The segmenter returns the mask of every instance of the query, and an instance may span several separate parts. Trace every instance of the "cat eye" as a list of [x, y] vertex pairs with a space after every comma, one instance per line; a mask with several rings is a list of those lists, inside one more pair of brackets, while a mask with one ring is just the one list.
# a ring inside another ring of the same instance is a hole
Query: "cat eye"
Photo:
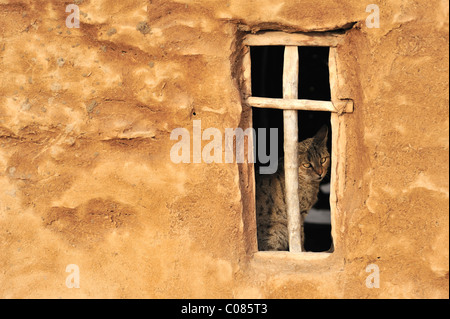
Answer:
[[328, 159], [329, 158], [325, 157], [321, 159], [321, 164], [324, 164]]
[[302, 165], [306, 168], [311, 168], [312, 165], [310, 163], [306, 163]]

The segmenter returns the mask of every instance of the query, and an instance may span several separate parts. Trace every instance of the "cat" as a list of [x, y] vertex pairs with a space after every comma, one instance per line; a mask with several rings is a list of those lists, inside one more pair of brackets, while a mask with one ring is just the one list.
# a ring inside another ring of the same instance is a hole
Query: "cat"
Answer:
[[[280, 159], [278, 171], [274, 174], [268, 175], [263, 175], [257, 174], [256, 179], [256, 197], [257, 229], [258, 247], [259, 251], [285, 251], [289, 250], [289, 237], [287, 225], [287, 213], [285, 196], [284, 173], [284, 159]], [[330, 163], [330, 155], [327, 148], [328, 132], [328, 128], [325, 124], [317, 133], [314, 137], [306, 139], [298, 144], [299, 182], [299, 200], [301, 216], [299, 216], [303, 232], [303, 222], [308, 212], [317, 201], [320, 183], [327, 174]], [[304, 235], [302, 235], [302, 248], [304, 245]]]

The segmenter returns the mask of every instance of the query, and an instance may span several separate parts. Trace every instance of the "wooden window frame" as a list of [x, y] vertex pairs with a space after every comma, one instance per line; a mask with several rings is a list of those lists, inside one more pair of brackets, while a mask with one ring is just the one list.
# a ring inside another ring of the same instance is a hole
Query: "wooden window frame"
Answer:
[[[345, 34], [332, 32], [312, 33], [298, 33], [272, 32], [245, 35], [244, 42], [245, 48], [243, 60], [244, 78], [244, 101], [249, 107], [264, 108], [273, 108], [283, 110], [284, 126], [285, 183], [288, 218], [289, 246], [289, 253], [302, 253], [301, 224], [298, 191], [298, 110], [315, 111], [326, 111], [339, 116], [344, 113], [352, 113], [355, 105], [351, 99], [340, 99], [339, 94], [339, 85], [337, 69], [337, 48], [343, 41]], [[252, 97], [251, 80], [251, 59], [250, 50], [251, 46], [285, 46], [283, 77], [283, 99], [256, 97]], [[298, 50], [299, 46], [321, 46], [330, 48], [329, 59], [329, 74], [331, 97], [331, 101], [323, 101], [298, 99], [299, 59]], [[332, 166], [332, 175], [331, 188], [333, 183], [336, 172]], [[332, 159], [337, 159], [337, 152], [332, 150]], [[337, 119], [332, 117], [332, 130], [333, 123]], [[333, 138], [333, 144], [337, 143], [337, 139]]]

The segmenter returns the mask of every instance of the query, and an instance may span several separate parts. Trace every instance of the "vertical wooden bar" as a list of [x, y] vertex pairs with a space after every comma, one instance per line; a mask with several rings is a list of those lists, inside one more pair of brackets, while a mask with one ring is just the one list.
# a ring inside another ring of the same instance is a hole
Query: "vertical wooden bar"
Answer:
[[338, 60], [337, 62], [338, 57], [337, 48], [333, 47], [330, 47], [329, 58], [329, 72], [330, 78], [329, 76], [331, 95], [331, 100], [334, 108], [336, 112], [340, 115], [343, 113], [352, 113], [354, 109], [354, 104], [353, 100], [349, 99], [341, 99], [340, 92], [340, 87], [343, 83], [339, 83], [338, 72]]
[[252, 75], [251, 68], [251, 56], [250, 47], [245, 47], [244, 49], [243, 64], [243, 82], [244, 100], [248, 97], [252, 95], [252, 86], [251, 79]]
[[[299, 207], [298, 182], [298, 112], [295, 110], [283, 110], [284, 120], [284, 144], [285, 166], [285, 193], [288, 217], [289, 247], [290, 252], [302, 252], [301, 225], [301, 221]], [[285, 46], [283, 80], [283, 99], [298, 99], [298, 93], [299, 58], [297, 46]]]
[[[244, 97], [244, 101], [248, 97], [252, 95], [252, 83], [251, 76], [252, 78], [251, 67], [251, 55], [250, 48], [246, 46], [246, 50], [244, 54], [243, 61], [243, 81]], [[249, 165], [250, 176], [252, 181], [255, 181], [255, 174], [254, 167], [253, 163], [255, 163], [255, 158], [256, 154], [247, 154], [248, 152], [247, 150], [245, 156], [246, 154], [247, 163], [250, 162]], [[252, 107], [247, 104], [249, 117], [248, 125], [244, 130], [248, 128], [253, 128], [253, 120], [252, 122], [253, 116]], [[252, 146], [252, 149], [254, 149], [254, 143], [255, 143], [253, 134], [249, 134], [247, 143]], [[253, 191], [253, 198], [256, 199], [256, 192], [255, 187], [252, 187]], [[246, 150], [250, 149], [247, 146]]]
[[[244, 163], [238, 165], [241, 173], [240, 184], [243, 191], [247, 192], [247, 196], [243, 196], [243, 205], [247, 208], [249, 212], [256, 212], [256, 193], [254, 159], [254, 154], [248, 154], [248, 147], [245, 147]], [[256, 214], [245, 214], [243, 217], [243, 221], [242, 225], [247, 231], [242, 230], [246, 237], [245, 243], [246, 253], [251, 254], [258, 250], [257, 237], [257, 231]], [[247, 98], [252, 95], [251, 70], [251, 56], [250, 47], [246, 46], [244, 48], [242, 63], [242, 74], [243, 102]], [[253, 124], [252, 106], [244, 104], [241, 119], [240, 127], [245, 131], [248, 128], [252, 128]], [[255, 143], [253, 134], [248, 135], [247, 143], [253, 147], [254, 143]]]
[[[337, 237], [336, 225], [336, 213], [338, 196], [336, 192], [339, 188], [336, 188], [336, 183], [339, 177], [337, 170], [339, 158], [338, 153], [338, 139], [340, 128], [339, 114], [335, 113], [331, 113], [331, 128], [333, 133], [332, 136], [331, 157], [330, 178], [330, 199], [329, 197], [332, 231], [331, 235], [332, 239], [332, 244], [333, 250], [337, 247], [335, 242]], [[333, 105], [336, 110], [339, 102], [338, 95], [337, 60], [336, 62], [337, 53], [336, 48], [330, 47], [329, 52], [329, 77], [331, 97]]]
[[331, 98], [332, 102], [335, 107], [339, 101], [337, 93], [338, 92], [337, 71], [336, 52], [336, 48], [331, 48], [330, 46], [329, 53], [329, 78], [330, 86]]

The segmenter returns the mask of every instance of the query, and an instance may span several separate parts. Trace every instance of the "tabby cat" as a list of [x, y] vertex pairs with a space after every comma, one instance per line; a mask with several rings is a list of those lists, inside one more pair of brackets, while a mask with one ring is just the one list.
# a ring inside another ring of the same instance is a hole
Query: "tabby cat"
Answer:
[[[278, 170], [275, 174], [269, 175], [256, 175], [256, 200], [258, 249], [261, 251], [284, 251], [289, 250], [289, 238], [287, 224], [287, 213], [285, 197], [284, 160], [281, 158]], [[328, 128], [325, 124], [314, 137], [305, 140], [299, 143], [299, 151], [298, 155], [299, 165], [299, 200], [301, 216], [299, 216], [301, 223], [303, 233], [303, 222], [308, 212], [317, 201], [320, 183], [326, 175], [330, 164], [330, 155], [327, 149]]]

